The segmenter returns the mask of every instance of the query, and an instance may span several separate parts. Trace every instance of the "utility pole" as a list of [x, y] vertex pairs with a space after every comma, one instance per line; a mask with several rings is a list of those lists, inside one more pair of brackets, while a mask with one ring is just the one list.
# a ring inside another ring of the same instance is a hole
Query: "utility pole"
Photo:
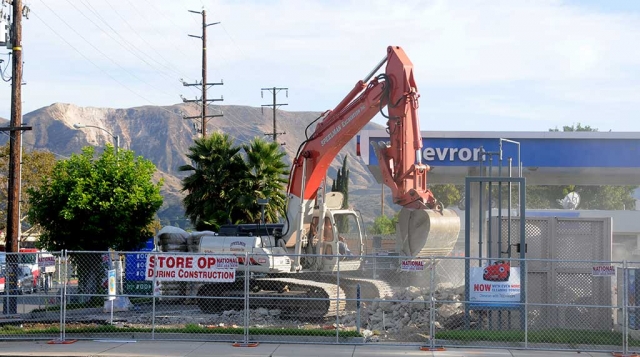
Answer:
[[223, 101], [223, 96], [219, 99], [207, 99], [207, 91], [208, 87], [216, 85], [224, 85], [222, 80], [218, 83], [207, 83], [207, 49], [206, 28], [209, 26], [218, 24], [221, 22], [217, 22], [208, 24], [206, 22], [206, 12], [203, 8], [201, 12], [190, 10], [188, 11], [192, 13], [201, 14], [202, 18], [202, 36], [190, 35], [187, 36], [202, 39], [202, 79], [200, 83], [188, 83], [182, 81], [184, 86], [201, 86], [202, 95], [200, 100], [197, 99], [193, 100], [188, 100], [182, 97], [184, 103], [193, 102], [201, 102], [201, 112], [200, 116], [183, 117], [183, 119], [201, 119], [201, 128], [202, 138], [206, 137], [206, 126], [208, 118], [220, 117], [224, 114], [207, 115], [206, 109], [208, 104], [208, 102]]
[[[9, 169], [8, 186], [7, 213], [6, 248], [7, 253], [19, 253], [20, 209], [21, 164], [22, 130], [28, 130], [32, 128], [22, 125], [21, 91], [22, 81], [22, 16], [28, 14], [28, 8], [22, 6], [22, 0], [12, 0], [13, 15], [11, 30], [12, 67], [11, 117], [9, 127], [0, 128], [0, 131], [10, 131]], [[18, 254], [8, 254], [7, 259], [7, 283], [5, 287], [14, 295], [17, 287]], [[3, 314], [17, 314], [17, 302], [16, 297], [11, 297], [3, 305]]]
[[263, 98], [264, 91], [268, 91], [272, 93], [273, 99], [273, 104], [263, 104], [262, 107], [263, 108], [266, 106], [273, 108], [273, 133], [265, 133], [265, 135], [273, 135], [273, 141], [277, 143], [277, 135], [287, 134], [284, 132], [278, 133], [276, 129], [276, 110], [278, 106], [289, 105], [285, 103], [279, 104], [276, 101], [277, 93], [282, 90], [286, 90], [286, 96], [288, 99], [288, 88], [281, 88], [274, 87], [270, 88], [261, 88], [261, 97]]

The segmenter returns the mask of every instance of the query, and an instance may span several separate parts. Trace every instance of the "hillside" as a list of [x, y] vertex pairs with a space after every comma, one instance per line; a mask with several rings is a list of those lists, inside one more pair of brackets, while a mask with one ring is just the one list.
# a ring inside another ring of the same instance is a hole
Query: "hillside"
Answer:
[[[33, 126], [33, 130], [25, 133], [23, 140], [25, 150], [49, 150], [62, 159], [78, 152], [86, 145], [101, 147], [114, 141], [110, 134], [95, 128], [74, 129], [74, 123], [101, 127], [120, 137], [120, 148], [130, 150], [152, 161], [158, 169], [158, 178], [163, 178], [165, 182], [162, 192], [165, 202], [157, 215], [166, 223], [183, 226], [188, 224], [184, 217], [181, 201], [184, 195], [181, 191], [181, 179], [185, 176], [176, 169], [188, 162], [185, 155], [197, 134], [193, 128], [194, 121], [181, 119], [183, 115], [190, 116], [198, 115], [198, 109], [192, 105], [184, 104], [163, 107], [149, 106], [122, 109], [81, 107], [70, 104], [56, 103], [24, 115], [23, 123]], [[224, 113], [223, 117], [210, 119], [207, 133], [220, 130], [228, 134], [240, 144], [273, 131], [272, 111], [248, 106], [212, 106], [212, 113]], [[333, 162], [328, 174], [328, 178], [334, 178], [345, 154], [349, 157], [350, 175], [350, 203], [362, 212], [365, 221], [371, 222], [380, 212], [380, 187], [356, 155], [354, 138]], [[288, 112], [279, 110], [277, 116], [277, 131], [286, 133], [278, 137], [287, 156], [289, 164], [298, 147], [305, 137], [305, 128], [321, 114], [316, 112]], [[366, 129], [381, 129], [380, 125], [369, 123]], [[6, 142], [6, 135], [0, 141]], [[391, 202], [387, 196], [384, 202]]]

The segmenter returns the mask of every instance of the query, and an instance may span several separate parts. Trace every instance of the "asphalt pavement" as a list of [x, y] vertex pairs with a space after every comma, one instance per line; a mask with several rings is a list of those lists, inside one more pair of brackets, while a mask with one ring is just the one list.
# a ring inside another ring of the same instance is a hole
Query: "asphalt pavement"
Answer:
[[583, 357], [587, 356], [600, 357], [612, 357], [611, 353], [540, 351], [496, 349], [463, 349], [453, 348], [442, 351], [423, 351], [417, 346], [362, 345], [277, 344], [262, 343], [254, 347], [234, 347], [231, 343], [211, 342], [153, 341], [144, 341], [82, 340], [69, 344], [50, 344], [46, 341], [0, 341], [0, 356], [63, 356], [138, 357], [156, 356], [177, 357], [234, 356], [273, 357], [313, 357], [317, 356], [346, 357], [424, 356], [451, 357], [538, 357], [546, 356], [571, 357]]

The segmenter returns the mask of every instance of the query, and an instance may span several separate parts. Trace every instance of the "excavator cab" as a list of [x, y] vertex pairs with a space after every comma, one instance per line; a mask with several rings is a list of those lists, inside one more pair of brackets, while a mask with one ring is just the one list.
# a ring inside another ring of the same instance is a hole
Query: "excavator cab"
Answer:
[[360, 268], [364, 245], [363, 239], [364, 235], [362, 222], [358, 213], [351, 210], [332, 210], [327, 212], [323, 220], [322, 229], [318, 229], [319, 235], [318, 243], [320, 246], [320, 253], [322, 256], [322, 271], [336, 271], [339, 265], [340, 270], [356, 270]]

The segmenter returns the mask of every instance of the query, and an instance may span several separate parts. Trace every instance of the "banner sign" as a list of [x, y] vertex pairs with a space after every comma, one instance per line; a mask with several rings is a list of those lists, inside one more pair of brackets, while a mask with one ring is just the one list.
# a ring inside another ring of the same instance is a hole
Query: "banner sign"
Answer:
[[616, 274], [615, 267], [613, 266], [593, 266], [592, 269], [592, 276], [615, 276]]
[[238, 266], [238, 261], [236, 257], [232, 256], [192, 255], [183, 255], [179, 254], [165, 255], [153, 255], [149, 254], [146, 263], [146, 267], [145, 280], [167, 281], [222, 282], [231, 282], [235, 281], [235, 270]]
[[56, 260], [55, 256], [49, 256], [42, 255], [38, 257], [38, 264], [40, 268], [50, 267], [51, 266], [55, 266], [56, 264]]
[[521, 291], [520, 280], [520, 267], [510, 267], [510, 262], [497, 262], [485, 267], [474, 267], [470, 268], [470, 286], [469, 299], [473, 302], [520, 302], [520, 295]]
[[405, 260], [401, 262], [401, 271], [423, 271], [425, 268], [425, 263], [424, 261], [416, 260]]

